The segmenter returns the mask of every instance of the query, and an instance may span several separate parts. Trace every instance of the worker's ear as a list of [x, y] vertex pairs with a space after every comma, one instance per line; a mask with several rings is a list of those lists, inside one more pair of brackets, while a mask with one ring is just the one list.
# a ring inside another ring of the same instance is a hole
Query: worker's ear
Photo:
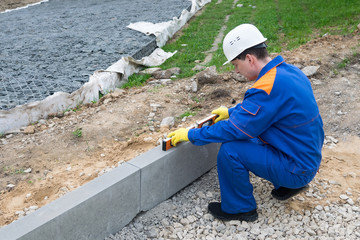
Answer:
[[246, 61], [250, 64], [252, 65], [256, 63], [255, 62], [257, 61], [257, 59], [254, 55], [250, 54], [246, 54], [245, 61]]

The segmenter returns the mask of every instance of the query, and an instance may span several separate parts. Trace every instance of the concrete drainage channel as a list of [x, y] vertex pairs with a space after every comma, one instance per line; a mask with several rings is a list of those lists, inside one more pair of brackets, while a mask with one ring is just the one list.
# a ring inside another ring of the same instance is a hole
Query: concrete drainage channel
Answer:
[[220, 144], [211, 144], [199, 147], [188, 142], [179, 144], [178, 146], [167, 151], [161, 151], [161, 145], [123, 164], [110, 172], [103, 175], [32, 213], [0, 229], [0, 238], [9, 240], [14, 239], [29, 239], [33, 240], [50, 239], [102, 239], [119, 231], [139, 213], [150, 209], [167, 199], [215, 166], [217, 154]]

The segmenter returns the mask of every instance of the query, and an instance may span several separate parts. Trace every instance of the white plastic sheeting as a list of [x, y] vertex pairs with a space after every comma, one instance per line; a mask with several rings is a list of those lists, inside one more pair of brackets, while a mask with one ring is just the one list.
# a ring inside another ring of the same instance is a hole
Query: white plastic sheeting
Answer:
[[156, 36], [157, 46], [160, 47], [164, 46], [167, 41], [183, 26], [184, 26], [187, 21], [199, 10], [208, 3], [212, 0], [192, 0], [192, 6], [190, 12], [186, 10], [183, 10], [181, 16], [178, 18], [174, 17], [171, 21], [159, 23], [144, 22], [130, 23], [127, 27], [134, 30], [139, 31], [147, 35], [151, 35], [152, 34]]
[[86, 83], [79, 89], [70, 94], [63, 92], [57, 92], [41, 101], [38, 101], [22, 105], [9, 110], [0, 110], [0, 133], [15, 132], [21, 127], [37, 121], [40, 119], [45, 118], [51, 113], [55, 113], [63, 111], [67, 109], [76, 107], [78, 104], [87, 103], [98, 100], [99, 92], [105, 93], [115, 89], [118, 86], [126, 82], [127, 78], [132, 74], [139, 71], [144, 66], [161, 65], [167, 58], [171, 57], [175, 53], [168, 53], [159, 48], [157, 48], [152, 54], [139, 60], [136, 60], [131, 57], [124, 57], [114, 64], [105, 70], [98, 70], [92, 75], [87, 83]]
[[[139, 60], [129, 57], [124, 57], [105, 70], [97, 70], [81, 88], [71, 93], [57, 92], [41, 101], [38, 101], [22, 105], [9, 110], [0, 110], [0, 133], [18, 132], [20, 128], [29, 124], [45, 118], [52, 113], [57, 113], [75, 107], [79, 104], [88, 103], [92, 101], [97, 101], [99, 96], [99, 92], [104, 93], [111, 91], [125, 83], [130, 75], [139, 71], [144, 66], [154, 66], [161, 65], [167, 59], [176, 53], [168, 53], [157, 47], [152, 54]], [[192, 6], [190, 11], [184, 10], [179, 18], [175, 18], [171, 21], [155, 24], [142, 22], [131, 24], [127, 27], [149, 34], [155, 34], [158, 46], [161, 47], [199, 10], [206, 4], [212, 0], [192, 0]]]

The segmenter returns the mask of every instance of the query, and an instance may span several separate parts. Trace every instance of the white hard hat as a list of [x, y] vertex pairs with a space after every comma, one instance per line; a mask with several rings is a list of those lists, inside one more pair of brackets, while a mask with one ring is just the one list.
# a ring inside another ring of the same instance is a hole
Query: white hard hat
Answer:
[[227, 64], [233, 60], [246, 49], [250, 48], [265, 42], [267, 39], [262, 34], [254, 25], [250, 24], [241, 24], [229, 32], [225, 37], [223, 43], [223, 50], [226, 57], [228, 61], [226, 61], [223, 65]]

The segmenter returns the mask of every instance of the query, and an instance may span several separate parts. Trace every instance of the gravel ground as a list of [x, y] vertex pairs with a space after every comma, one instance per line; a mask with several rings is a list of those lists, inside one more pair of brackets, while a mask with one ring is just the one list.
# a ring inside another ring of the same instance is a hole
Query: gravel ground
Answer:
[[325, 205], [318, 205], [314, 208], [293, 210], [285, 202], [292, 201], [302, 202], [312, 198], [326, 198], [317, 192], [320, 187], [331, 189], [332, 183], [315, 179], [310, 185], [309, 191], [303, 193], [305, 198], [300, 195], [296, 196], [295, 200], [279, 201], [271, 197], [272, 184], [252, 175], [251, 180], [254, 186], [254, 195], [257, 201], [259, 217], [257, 221], [250, 223], [238, 221], [225, 222], [216, 220], [208, 213], [207, 208], [208, 203], [214, 201], [220, 201], [220, 195], [216, 169], [215, 168], [186, 188], [154, 208], [144, 213], [140, 214], [130, 223], [119, 232], [106, 238], [105, 240], [126, 239], [203, 239], [207, 240], [216, 239], [322, 239], [360, 239], [360, 209], [357, 204], [352, 201], [345, 203], [329, 203]]
[[0, 14], [1, 29], [0, 34], [0, 110], [6, 110], [30, 102], [41, 100], [57, 91], [61, 91], [70, 93], [81, 87], [95, 70], [105, 69], [122, 57], [128, 55], [140, 58], [151, 53], [155, 46], [154, 37], [126, 28], [128, 24], [140, 21], [148, 21], [156, 23], [170, 20], [181, 15], [182, 10], [191, 7], [191, 1], [185, 0], [159, 0], [155, 1], [145, 0], [106, 0], [102, 1], [94, 0], [83, 1], [79, 0], [51, 0], [41, 4], [23, 9]]

